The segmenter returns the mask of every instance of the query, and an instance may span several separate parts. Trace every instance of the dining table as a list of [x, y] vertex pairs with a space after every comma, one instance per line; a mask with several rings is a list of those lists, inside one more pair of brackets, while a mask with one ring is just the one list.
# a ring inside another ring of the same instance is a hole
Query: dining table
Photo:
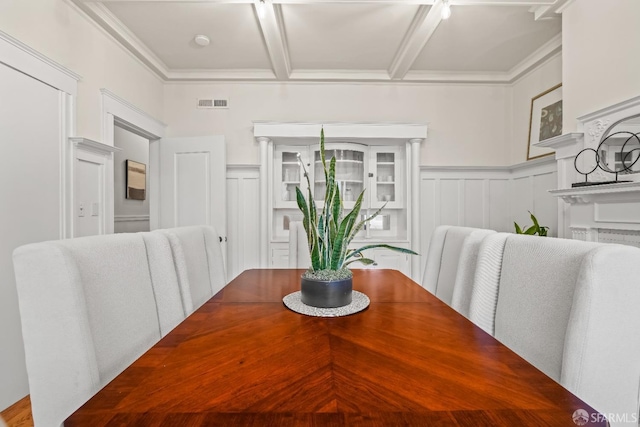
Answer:
[[65, 426], [472, 426], [543, 426], [608, 425], [602, 415], [422, 287], [398, 271], [381, 269], [353, 269], [353, 289], [368, 296], [371, 304], [363, 311], [343, 317], [314, 317], [293, 312], [283, 304], [283, 297], [300, 289], [300, 278], [304, 270], [288, 269], [253, 269], [241, 273], [96, 394], [66, 420]]

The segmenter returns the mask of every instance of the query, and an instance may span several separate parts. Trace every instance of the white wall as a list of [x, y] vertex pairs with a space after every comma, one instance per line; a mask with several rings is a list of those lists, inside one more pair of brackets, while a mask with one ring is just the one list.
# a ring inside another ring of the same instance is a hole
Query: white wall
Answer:
[[[101, 119], [100, 88], [109, 89], [153, 116], [161, 117], [163, 99], [162, 82], [119, 44], [93, 23], [67, 0], [1, 0], [0, 5], [0, 29], [82, 76], [78, 86], [75, 123], [78, 135], [101, 141]], [[0, 253], [2, 270], [10, 272], [11, 253], [15, 247], [25, 243], [59, 238], [59, 175], [59, 146], [57, 142], [61, 132], [54, 132], [55, 145], [45, 138], [28, 139], [28, 145], [15, 140], [12, 146], [19, 150], [15, 153], [3, 147], [6, 166], [1, 167], [3, 178], [0, 182], [1, 203], [20, 200], [20, 204], [11, 202], [12, 211], [1, 209], [7, 215], [17, 212], [15, 218], [26, 223], [24, 227], [3, 216], [1, 224], [11, 227], [10, 232], [16, 234], [17, 239], [9, 239], [4, 232]], [[11, 273], [10, 280], [3, 280], [0, 286], [0, 411], [28, 393], [15, 284]], [[0, 105], [12, 107], [11, 111], [20, 111], [17, 105], [25, 101], [32, 117], [41, 117], [37, 110], [45, 99], [18, 93], [9, 94], [3, 90]], [[33, 121], [23, 120], [21, 124], [27, 130], [34, 126]], [[17, 184], [16, 175], [23, 180]], [[55, 230], [51, 229], [51, 222], [55, 223]]]
[[162, 82], [117, 42], [68, 0], [1, 0], [0, 5], [0, 29], [82, 76], [82, 80], [78, 84], [77, 109], [77, 135], [97, 141], [101, 141], [100, 95], [99, 88], [106, 88], [130, 102], [154, 117], [162, 117], [163, 99]]
[[[509, 165], [507, 145], [510, 125], [507, 112], [509, 87], [500, 85], [410, 84], [272, 83], [232, 83], [222, 84], [191, 83], [187, 84], [169, 84], [165, 85], [164, 120], [168, 125], [167, 136], [187, 136], [223, 134], [227, 143], [227, 164], [259, 164], [259, 148], [252, 135], [252, 122], [258, 120], [288, 121], [395, 122], [428, 123], [429, 135], [421, 148], [421, 165]], [[223, 110], [196, 110], [196, 100], [203, 97], [229, 97], [231, 108]]]
[[517, 164], [527, 160], [527, 152], [529, 133], [529, 129], [531, 106], [531, 99], [562, 82], [562, 55], [559, 53], [531, 72], [522, 77], [512, 85], [510, 92], [510, 123], [509, 164]]
[[59, 152], [60, 148], [60, 96], [59, 91], [0, 63], [0, 140], [2, 144], [2, 154], [0, 158], [0, 200], [2, 204], [0, 211], [0, 242], [0, 411], [28, 393], [28, 388], [16, 286], [13, 269], [12, 252], [18, 246], [38, 241], [59, 239], [61, 234], [61, 209], [59, 195], [61, 186], [58, 178], [60, 174]]
[[624, 100], [640, 95], [640, 28], [637, 21], [640, 16], [640, 0], [617, 0], [613, 1], [591, 0], [573, 1], [563, 13], [563, 108], [563, 133], [578, 131], [576, 118]]
[[[115, 220], [114, 229], [116, 233], [127, 232], [149, 231], [149, 198], [150, 194], [149, 187], [149, 140], [117, 126], [114, 130], [114, 145], [123, 150], [115, 152], [114, 157], [114, 212]], [[146, 188], [146, 200], [126, 199], [126, 160], [132, 160], [147, 165]]]

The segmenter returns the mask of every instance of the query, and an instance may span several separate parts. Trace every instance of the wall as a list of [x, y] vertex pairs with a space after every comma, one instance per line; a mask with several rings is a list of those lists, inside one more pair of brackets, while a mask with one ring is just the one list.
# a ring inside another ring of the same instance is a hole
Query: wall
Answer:
[[640, 17], [640, 0], [617, 0], [613, 1], [589, 0], [573, 1], [563, 13], [563, 85], [564, 108], [563, 133], [578, 131], [576, 118], [640, 94], [640, 54], [640, 30], [638, 26], [638, 17]]
[[[101, 137], [101, 121], [100, 88], [107, 88], [158, 118], [162, 113], [163, 94], [161, 81], [113, 39], [95, 25], [72, 4], [65, 0], [1, 0], [0, 5], [0, 29], [82, 76], [76, 100], [76, 134], [99, 141]], [[41, 138], [30, 138], [24, 145], [17, 139], [12, 145], [28, 152], [15, 153], [3, 147], [7, 167], [0, 168], [8, 176], [0, 182], [1, 201], [14, 200], [11, 210], [1, 210], [7, 215], [16, 210], [18, 220], [25, 223], [24, 227], [12, 220], [2, 217], [1, 224], [11, 226], [11, 230], [4, 230], [0, 254], [0, 265], [11, 266], [11, 253], [15, 247], [25, 243], [59, 238], [59, 187], [51, 190], [50, 185], [59, 185], [59, 146], [56, 139], [61, 135], [58, 131], [53, 134], [54, 142]], [[15, 285], [12, 275], [0, 285], [0, 411], [28, 393], [23, 348]], [[3, 92], [1, 104], [14, 107], [25, 101], [32, 117], [43, 117], [38, 111], [43, 98]], [[15, 176], [23, 176], [15, 171], [32, 171], [30, 178], [16, 185]], [[17, 235], [16, 239], [7, 237], [9, 232]], [[37, 142], [40, 146], [35, 150], [30, 146]], [[55, 231], [48, 225], [55, 221]], [[60, 117], [55, 114], [56, 124]], [[56, 96], [55, 105], [60, 103]], [[3, 271], [11, 271], [3, 266]], [[20, 123], [30, 122], [23, 119]]]
[[130, 53], [102, 30], [74, 5], [68, 0], [1, 0], [0, 5], [0, 29], [82, 76], [78, 86], [77, 106], [77, 135], [97, 141], [101, 141], [101, 123], [100, 88], [106, 88], [130, 102], [154, 117], [161, 118], [163, 101], [162, 82]]
[[558, 199], [547, 192], [557, 187], [556, 161], [551, 157], [545, 157], [510, 167], [422, 167], [420, 177], [420, 236], [421, 272], [424, 269], [432, 232], [438, 225], [453, 225], [492, 229], [503, 232], [514, 232], [514, 220], [521, 226], [528, 226], [532, 224], [528, 211], [534, 212], [541, 226], [549, 226], [549, 236], [558, 236]]
[[[168, 125], [167, 136], [189, 136], [223, 134], [227, 142], [227, 164], [259, 164], [259, 148], [252, 135], [252, 122], [259, 120], [285, 121], [400, 122], [428, 123], [430, 136], [421, 146], [421, 165], [509, 165], [507, 141], [510, 132], [507, 111], [509, 87], [501, 85], [407, 84], [277, 83], [247, 83], [203, 84], [190, 83], [186, 84], [169, 84], [165, 85], [164, 120]], [[228, 97], [230, 108], [222, 110], [199, 110], [195, 108], [197, 97]]]
[[527, 160], [527, 150], [529, 138], [529, 130], [531, 107], [531, 99], [544, 92], [557, 84], [562, 82], [562, 55], [559, 53], [531, 72], [527, 74], [514, 83], [511, 88], [509, 100], [510, 104], [510, 124], [509, 164], [517, 164]]
[[[127, 232], [149, 231], [149, 167], [149, 140], [116, 126], [114, 130], [114, 145], [122, 150], [115, 153], [114, 158], [114, 205], [115, 225], [114, 229], [116, 233]], [[126, 199], [126, 160], [132, 160], [147, 165], [146, 186], [146, 200], [140, 200]]]

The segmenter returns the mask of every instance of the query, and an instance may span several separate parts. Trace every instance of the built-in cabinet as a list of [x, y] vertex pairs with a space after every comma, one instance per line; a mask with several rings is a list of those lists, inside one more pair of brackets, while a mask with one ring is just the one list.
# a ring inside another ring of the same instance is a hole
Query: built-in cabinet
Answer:
[[[324, 125], [325, 137], [325, 160], [328, 165], [334, 157], [336, 174], [345, 211], [352, 210], [360, 194], [364, 191], [361, 207], [361, 219], [367, 218], [383, 207], [382, 212], [367, 224], [352, 243], [354, 248], [370, 244], [383, 243], [415, 250], [414, 246], [419, 244], [411, 233], [414, 229], [411, 192], [414, 185], [411, 181], [412, 156], [419, 152], [419, 144], [426, 135], [426, 125], [389, 125], [331, 124]], [[321, 125], [269, 123], [254, 123], [254, 133], [262, 148], [264, 171], [267, 184], [263, 190], [266, 196], [263, 240], [266, 244], [267, 265], [274, 268], [289, 268], [289, 223], [303, 219], [296, 202], [296, 188], [300, 188], [305, 197], [310, 189], [318, 208], [322, 208], [326, 190], [326, 179], [320, 154], [319, 137]], [[372, 249], [365, 254], [376, 263], [366, 268], [392, 268], [412, 276], [412, 256], [386, 250]], [[389, 136], [394, 130], [398, 132], [394, 138]], [[308, 174], [309, 186], [304, 173]], [[356, 264], [354, 268], [365, 268]]]

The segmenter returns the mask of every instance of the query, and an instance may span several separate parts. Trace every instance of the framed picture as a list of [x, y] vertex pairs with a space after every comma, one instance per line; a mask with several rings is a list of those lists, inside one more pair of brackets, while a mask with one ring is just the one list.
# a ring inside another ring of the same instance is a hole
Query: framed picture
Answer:
[[562, 93], [562, 84], [559, 84], [531, 99], [531, 106], [527, 160], [529, 160], [548, 155], [553, 154], [553, 150], [542, 147], [536, 147], [535, 144], [539, 142], [562, 134], [562, 120], [563, 116]]
[[146, 166], [145, 164], [130, 160], [126, 160], [126, 199], [145, 200], [146, 196]]

